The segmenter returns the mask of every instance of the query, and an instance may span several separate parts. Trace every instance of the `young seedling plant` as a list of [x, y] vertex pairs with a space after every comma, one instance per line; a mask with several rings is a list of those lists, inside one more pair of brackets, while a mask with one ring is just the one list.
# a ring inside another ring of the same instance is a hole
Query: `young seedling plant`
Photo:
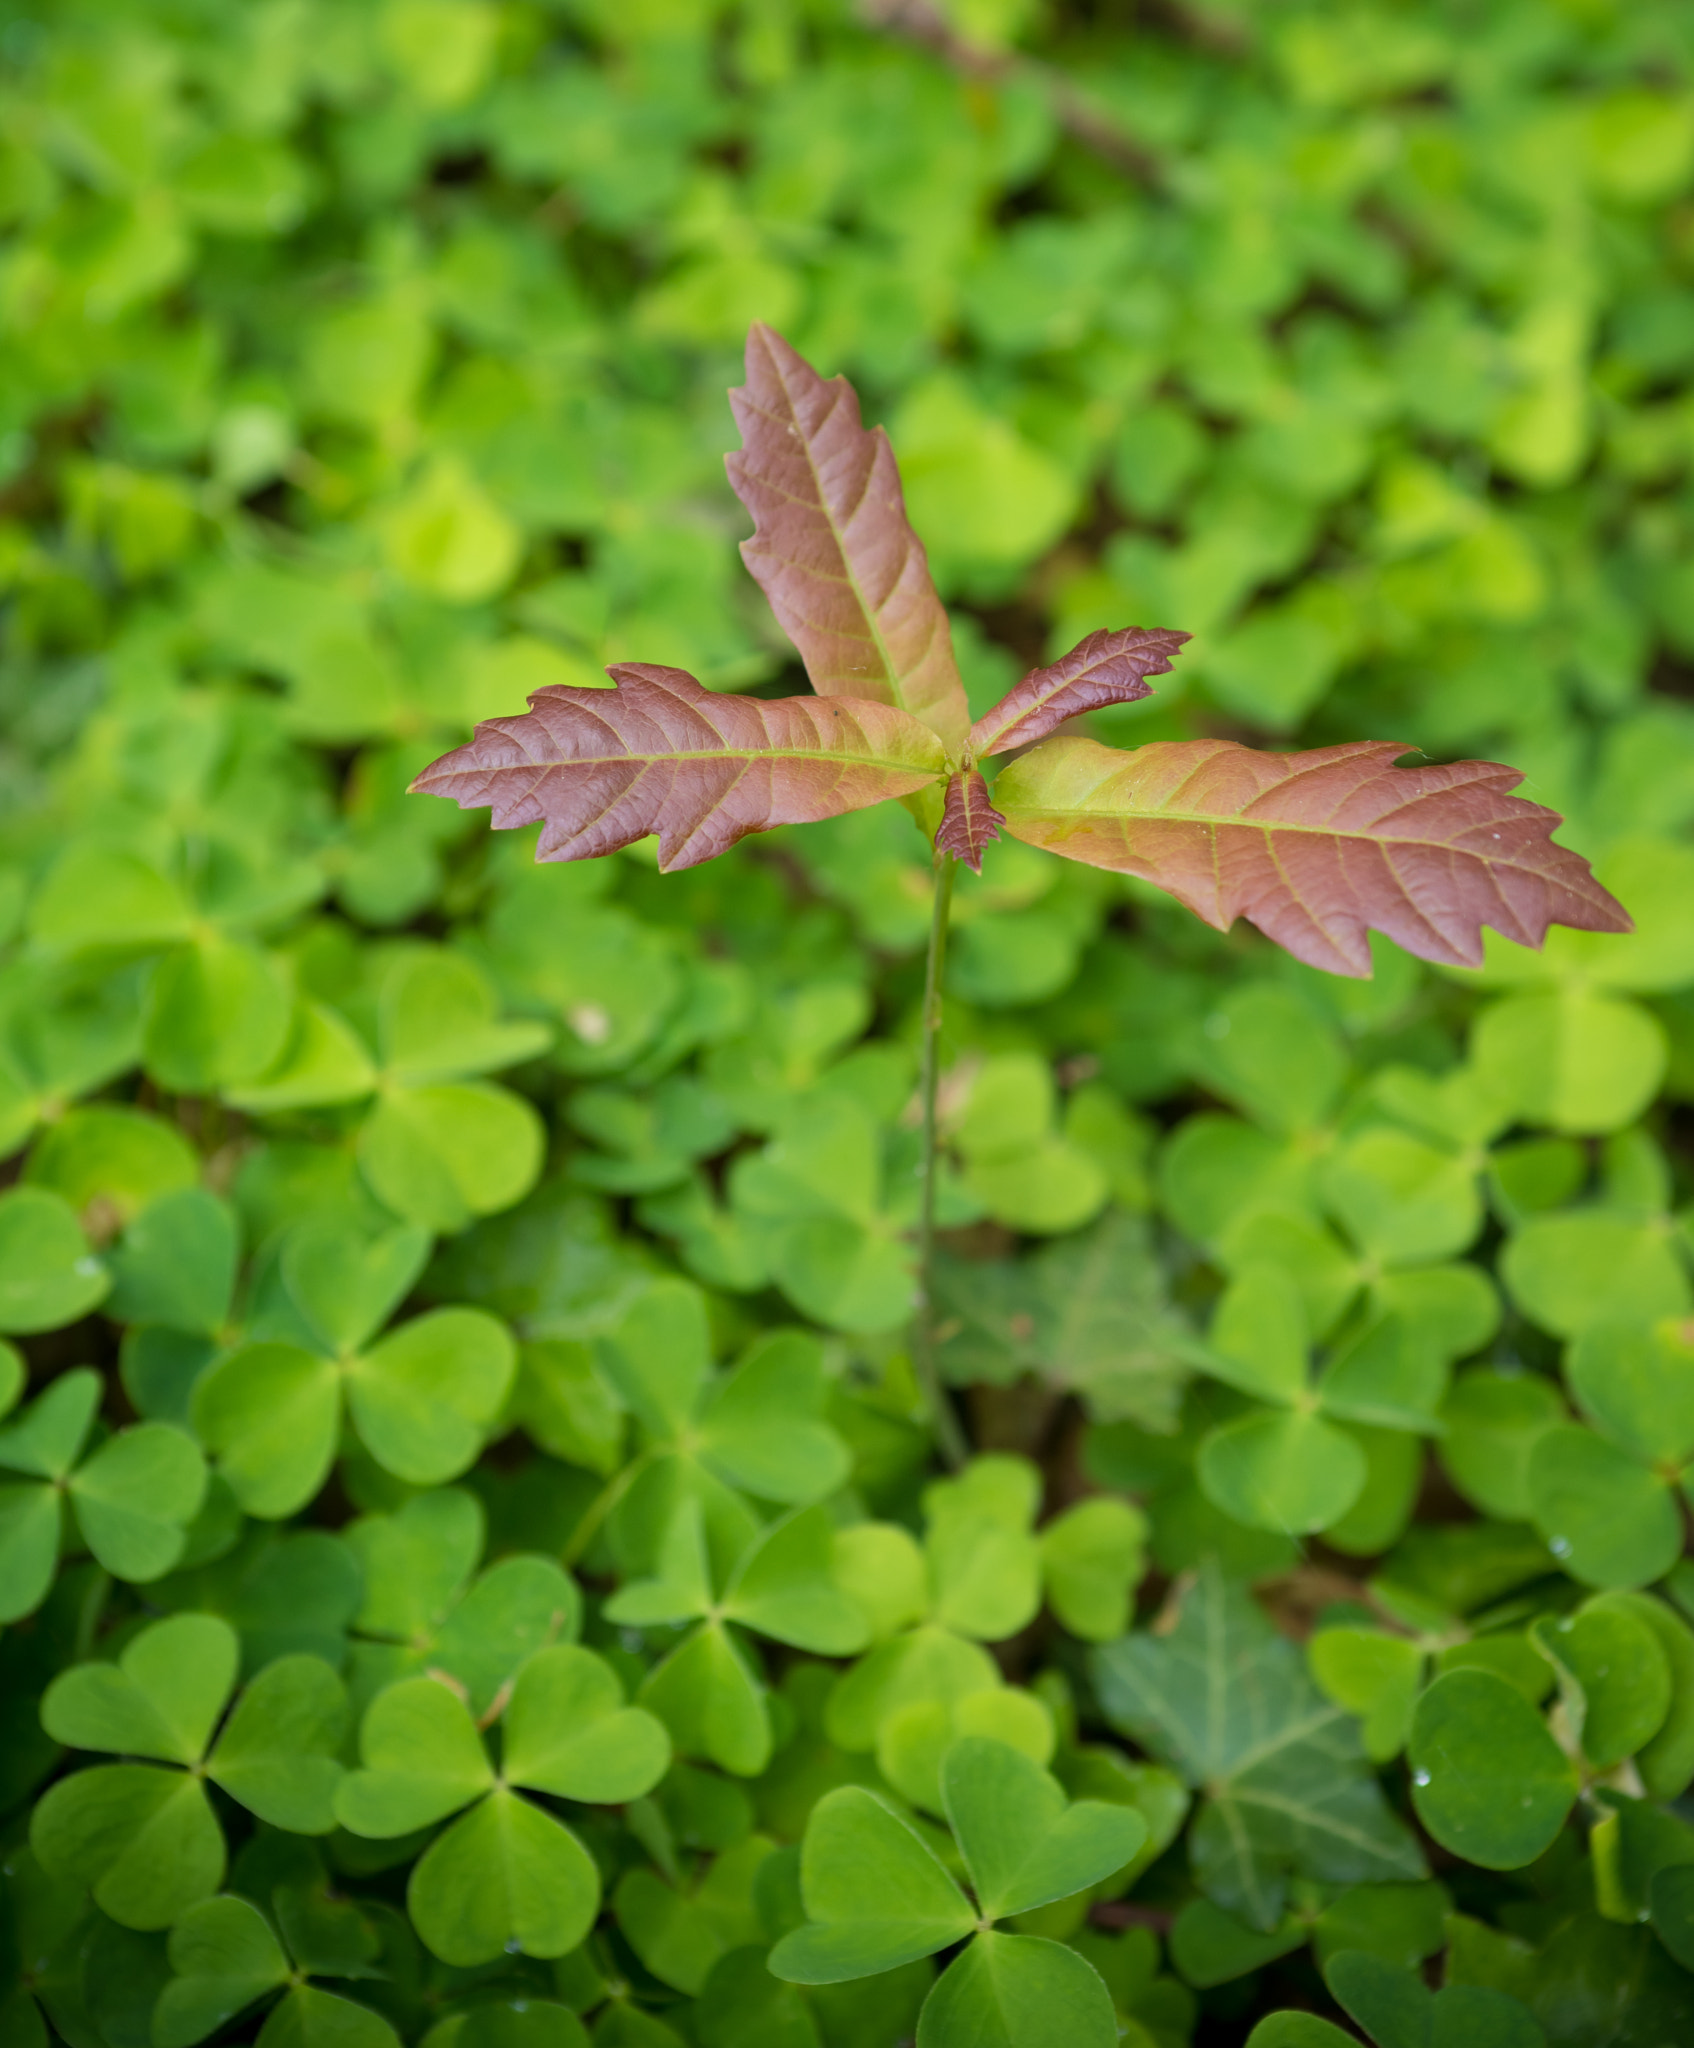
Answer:
[[531, 694], [529, 712], [481, 722], [472, 740], [429, 766], [411, 787], [490, 811], [497, 829], [539, 824], [538, 861], [594, 859], [656, 834], [662, 872], [708, 861], [748, 835], [900, 799], [933, 847], [934, 888], [921, 1023], [922, 1158], [914, 1360], [942, 1456], [961, 1464], [966, 1444], [937, 1372], [932, 1276], [936, 1195], [938, 1040], [949, 909], [958, 862], [980, 873], [985, 847], [1004, 834], [1070, 859], [1150, 881], [1221, 931], [1241, 916], [1306, 964], [1341, 975], [1368, 977], [1372, 929], [1434, 963], [1480, 965], [1483, 927], [1538, 948], [1551, 924], [1622, 933], [1632, 921], [1578, 855], [1552, 841], [1559, 814], [1513, 795], [1520, 771], [1488, 762], [1399, 766], [1407, 746], [1379, 739], [1279, 755], [1213, 737], [1120, 750], [1065, 728], [1082, 713], [1146, 697], [1189, 635], [1136, 627], [1094, 632], [1058, 660], [1029, 673], [973, 723], [924, 547], [907, 519], [897, 464], [885, 431], [863, 427], [856, 393], [843, 376], [825, 380], [772, 328], [755, 323], [746, 348], [746, 383], [729, 394], [744, 445], [727, 456], [728, 478], [755, 521], [741, 553], [805, 664], [814, 696], [769, 700], [713, 693], [684, 670], [634, 661], [611, 666], [612, 689], [554, 685]]

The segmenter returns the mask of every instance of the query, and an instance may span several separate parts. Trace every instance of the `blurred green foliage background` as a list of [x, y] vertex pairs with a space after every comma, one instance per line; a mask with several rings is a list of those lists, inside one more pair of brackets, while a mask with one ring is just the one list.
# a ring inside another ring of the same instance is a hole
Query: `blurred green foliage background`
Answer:
[[[12, 0], [0, 34], [0, 1143], [21, 1185], [0, 1196], [0, 1317], [38, 1394], [93, 1358], [114, 1445], [157, 1425], [191, 1448], [192, 1468], [147, 1467], [148, 1542], [84, 1520], [4, 1553], [16, 1597], [0, 1658], [27, 1725], [3, 1785], [14, 1878], [33, 1795], [61, 1760], [33, 1707], [54, 1671], [164, 1610], [230, 1613], [257, 1669], [280, 1641], [228, 1590], [294, 1514], [366, 1528], [457, 1478], [485, 1505], [491, 1557], [536, 1549], [618, 1577], [653, 1569], [651, 1529], [595, 1551], [583, 1509], [627, 1455], [630, 1407], [588, 1353], [659, 1274], [703, 1287], [718, 1356], [797, 1315], [827, 1337], [828, 1417], [853, 1456], [853, 1508], [916, 1524], [925, 1445], [901, 1334], [910, 1307], [915, 1017], [930, 890], [928, 850], [897, 806], [832, 822], [664, 879], [646, 852], [547, 870], [407, 782], [478, 720], [625, 658], [686, 666], [714, 688], [788, 694], [805, 682], [735, 554], [746, 523], [721, 470], [747, 323], [768, 320], [889, 427], [977, 708], [1097, 626], [1179, 626], [1195, 640], [1150, 700], [1090, 720], [1119, 744], [1218, 733], [1274, 748], [1372, 736], [1512, 762], [1638, 918], [1637, 937], [1496, 950], [1479, 974], [1433, 974], [1384, 944], [1373, 983], [1333, 983], [1118, 879], [1004, 844], [959, 888], [947, 1031], [949, 1368], [984, 1447], [1044, 1460], [1053, 1505], [1089, 1476], [1143, 1504], [1156, 1567], [1283, 1580], [1301, 1556], [1244, 1479], [1196, 1450], [1253, 1417], [1251, 1370], [1194, 1378], [1192, 1331], [1273, 1260], [1293, 1276], [1311, 1338], [1344, 1349], [1375, 1316], [1428, 1337], [1436, 1378], [1400, 1404], [1336, 1401], [1355, 1444], [1290, 1512], [1340, 1559], [1378, 1560], [1425, 1629], [1533, 1584], [1543, 1615], [1674, 1570], [1690, 1433], [1607, 1410], [1590, 1350], [1688, 1316], [1694, 1014], [1694, 7], [1652, 0]], [[378, 1342], [346, 1393], [290, 1364], [314, 1436], [271, 1437], [254, 1345], [352, 1353], [407, 1299], [482, 1316], [454, 1390]], [[1650, 1945], [1640, 1996], [1674, 2033], [1694, 2007], [1632, 1910], [1594, 1913], [1588, 1864], [1541, 1873], [1497, 1923], [1538, 1942], [1580, 1914], [1592, 1984]], [[146, 2039], [85, 2005], [113, 1958], [156, 1991], [164, 1943], [83, 1905], [48, 2009], [73, 2043]], [[701, 2048], [779, 2040], [724, 2033], [634, 1904], [618, 1926], [650, 1971], [599, 2034], [637, 2044], [643, 1999]], [[382, 1250], [359, 1312], [328, 1317], [284, 1248], [323, 1230]], [[1268, 1953], [1226, 1944], [1201, 2022], [1241, 2039]], [[469, 1977], [435, 1971], [384, 2008], [408, 2039], [456, 2014]], [[349, 1586], [310, 1646], [351, 1671], [348, 1627], [383, 1636], [338, 1535]], [[1197, 2009], [1167, 1978], [1139, 2021], [1120, 1971], [1123, 2024], [1180, 2043]], [[1073, 1637], [1122, 1632], [1128, 1553], [1106, 1597], [1059, 1610]], [[1154, 1876], [1156, 1914], [1194, 1901], [1179, 1845]], [[1531, 1444], [1551, 1428], [1582, 1470], [1525, 1477]], [[806, 1802], [767, 1786], [759, 1825], [790, 1842]], [[691, 1870], [739, 1836], [676, 1825]], [[768, 1940], [742, 1895], [710, 1924]], [[647, 1851], [605, 1840], [606, 1883]], [[1334, 1904], [1315, 1890], [1292, 1945]], [[47, 1471], [8, 1436], [8, 1470]]]

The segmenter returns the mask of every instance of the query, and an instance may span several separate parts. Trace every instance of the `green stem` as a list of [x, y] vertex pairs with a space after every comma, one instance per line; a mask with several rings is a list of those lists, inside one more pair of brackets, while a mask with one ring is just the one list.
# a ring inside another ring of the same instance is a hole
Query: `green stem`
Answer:
[[562, 1561], [567, 1568], [573, 1568], [587, 1551], [605, 1518], [627, 1492], [634, 1481], [652, 1462], [654, 1451], [650, 1447], [621, 1468], [591, 1502], [563, 1548]]
[[953, 1470], [967, 1462], [968, 1446], [956, 1412], [942, 1384], [937, 1362], [936, 1319], [933, 1290], [936, 1185], [938, 1164], [937, 1107], [943, 971], [956, 859], [938, 850], [934, 854], [934, 891], [923, 1000], [921, 1077], [922, 1141], [918, 1306], [913, 1363], [941, 1455]]

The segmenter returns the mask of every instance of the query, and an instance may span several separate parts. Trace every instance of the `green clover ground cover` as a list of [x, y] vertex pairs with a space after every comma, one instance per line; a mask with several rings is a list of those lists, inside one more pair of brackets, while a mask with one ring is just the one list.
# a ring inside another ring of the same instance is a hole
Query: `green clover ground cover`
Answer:
[[[1694, 1071], [1694, 25], [1685, 7], [1596, 0], [1214, 1], [1136, 18], [1055, 0], [956, 0], [926, 12], [812, 0], [23, 0], [0, 26], [0, 792], [0, 2035], [10, 2047], [645, 2048], [1131, 2048], [1552, 2047], [1694, 2038], [1694, 1569], [1694, 1252], [1687, 1212]], [[643, 849], [563, 869], [406, 785], [474, 722], [624, 658], [684, 663], [716, 688], [791, 693], [798, 678], [739, 565], [725, 400], [751, 320], [772, 322], [891, 426], [979, 713], [1023, 670], [1100, 627], [1160, 623], [1195, 636], [1150, 700], [1092, 716], [1101, 737], [1320, 745], [1367, 736], [1516, 763], [1638, 925], [1436, 973], [1380, 942], [1374, 981], [1335, 982], [1119, 878], [1004, 842], [957, 889], [944, 1048], [939, 1360], [977, 1448], [940, 1477], [908, 1355], [919, 1140], [913, 1106], [929, 851], [897, 808], [853, 814], [668, 878]]]

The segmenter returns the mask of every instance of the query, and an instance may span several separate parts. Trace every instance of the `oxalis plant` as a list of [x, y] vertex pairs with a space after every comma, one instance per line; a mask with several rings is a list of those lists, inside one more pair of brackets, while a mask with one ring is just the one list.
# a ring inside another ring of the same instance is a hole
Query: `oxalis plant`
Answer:
[[[1552, 924], [1623, 933], [1632, 921], [1576, 854], [1553, 843], [1557, 814], [1512, 795], [1520, 774], [1496, 763], [1400, 766], [1406, 746], [1374, 740], [1279, 756], [1215, 738], [1118, 750], [1066, 727], [1085, 712], [1146, 697], [1189, 636], [1141, 627], [1095, 632], [972, 721], [941, 604], [884, 433], [862, 426], [857, 398], [761, 324], [749, 335], [746, 384], [730, 394], [744, 446], [727, 458], [730, 480], [755, 520], [742, 554], [804, 661], [815, 694], [771, 701], [715, 694], [677, 668], [620, 662], [608, 688], [550, 686], [426, 770], [413, 785], [513, 828], [540, 823], [539, 861], [594, 859], [656, 834], [662, 872], [698, 865], [752, 834], [899, 800], [932, 847], [934, 885], [921, 1019], [922, 1175], [913, 1356], [941, 1455], [961, 1467], [967, 1445], [938, 1373], [934, 1268], [941, 996], [954, 877], [1003, 835], [1157, 885], [1220, 930], [1242, 915], [1305, 964], [1340, 975], [1369, 976], [1373, 929], [1429, 961], [1479, 965], [1484, 927], [1536, 948]], [[1125, 1992], [1110, 1987], [1082, 1941], [1047, 1940], [1039, 1915], [1156, 1854], [1170, 1833], [1114, 1784], [1082, 1797], [1035, 1761], [1019, 1703], [960, 1637], [934, 1625], [872, 1651], [828, 1707], [833, 1740], [875, 1744], [879, 1771], [918, 1812], [904, 1815], [863, 1784], [837, 1785], [810, 1811], [792, 1895], [764, 1902], [780, 1937], [768, 1972], [794, 1986], [895, 1982], [928, 1957], [954, 1952], [921, 2006], [919, 2048], [1110, 2047]], [[1256, 1787], [1266, 1687], [1277, 1695], [1278, 1760], [1333, 1838], [1333, 1875], [1393, 1886], [1423, 1871], [1289, 1648], [1220, 1579], [1202, 1577], [1164, 1643], [1138, 1639], [1100, 1653], [1095, 1677], [1108, 1713], [1206, 1797], [1193, 1851], [1239, 1918], [1197, 1907], [1185, 1934], [1184, 1967], [1200, 1983], [1236, 1973], [1243, 1937], [1285, 1954], [1281, 1898], [1260, 1885], [1281, 1836]], [[819, 1507], [727, 1547], [698, 1511], [675, 1517], [651, 1577], [614, 1596], [607, 1618], [624, 1625], [695, 1624], [646, 1691], [693, 1748], [745, 1773], [770, 1755], [764, 1709], [742, 1681], [726, 1621], [826, 1655], [863, 1648], [863, 1620], [830, 1584], [828, 1517]], [[1363, 1484], [1361, 1453], [1326, 1417], [1405, 1424], [1395, 1359], [1361, 1358], [1309, 1385], [1302, 1312], [1286, 1281], [1269, 1268], [1242, 1275], [1219, 1312], [1206, 1369], [1265, 1405], [1215, 1433], [1201, 1453], [1209, 1487], [1256, 1525], [1305, 1533], [1328, 1525]], [[1408, 1971], [1348, 1948], [1331, 1971], [1333, 1995], [1379, 2041], [1533, 2042], [1521, 2004], [1489, 1988], [1451, 1986], [1434, 1998]], [[1418, 1814], [1438, 1840], [1476, 1855], [1452, 1750], [1502, 1706], [1536, 1720], [1497, 1673], [1453, 1671], [1432, 1687], [1412, 1741]], [[676, 1456], [713, 1455], [674, 1365], [689, 1346], [655, 1328], [636, 1405]], [[887, 1525], [837, 1555], [867, 1613], [908, 1577], [907, 1545]], [[506, 1786], [551, 1783], [509, 1763], [496, 1788], [465, 1720], [463, 1798], [510, 1799]], [[1192, 1664], [1233, 1701], [1203, 1736], [1172, 1705]], [[1556, 1828], [1576, 1791], [1569, 1765], [1538, 1722], [1524, 1740], [1546, 1744], [1544, 1804]], [[1304, 2048], [1344, 2036], [1306, 2014], [1270, 2019], [1254, 2040]], [[437, 1881], [421, 1902], [438, 1917], [437, 1952], [452, 1954], [453, 1886]], [[1438, 1715], [1467, 1684], [1486, 1693], [1444, 1749]], [[1014, 1483], [987, 1458], [956, 1484], [979, 1489]], [[1409, 1714], [1416, 1672], [1385, 1708], [1361, 1695], [1360, 1710]], [[402, 1802], [383, 1827], [417, 1822]]]
[[804, 662], [814, 696], [765, 700], [715, 694], [684, 670], [639, 662], [610, 666], [611, 690], [555, 684], [532, 693], [529, 712], [482, 721], [473, 739], [430, 765], [411, 787], [490, 812], [500, 830], [539, 824], [538, 861], [596, 859], [656, 834], [661, 872], [704, 863], [752, 834], [900, 800], [932, 846], [934, 884], [921, 1019], [921, 1185], [914, 1361], [942, 1457], [958, 1468], [967, 1446], [937, 1369], [934, 1267], [940, 1021], [949, 914], [958, 863], [980, 873], [986, 848], [1002, 835], [1157, 885], [1220, 931], [1242, 916], [1305, 964], [1339, 975], [1369, 977], [1371, 930], [1434, 963], [1479, 966], [1485, 925], [1523, 946], [1540, 947], [1551, 924], [1626, 933], [1633, 922], [1576, 853], [1553, 842], [1559, 814], [1511, 794], [1522, 774], [1500, 763], [1400, 766], [1408, 746], [1379, 740], [1276, 755], [1217, 738], [1116, 749], [1065, 727], [1084, 713], [1145, 698], [1190, 636], [1181, 630], [1131, 627], [1093, 632], [1056, 661], [1033, 670], [974, 722], [923, 545], [907, 517], [896, 459], [884, 430], [863, 427], [856, 393], [844, 376], [825, 380], [772, 328], [757, 322], [748, 336], [745, 384], [729, 393], [744, 445], [725, 458], [730, 482], [755, 521], [741, 554]]

